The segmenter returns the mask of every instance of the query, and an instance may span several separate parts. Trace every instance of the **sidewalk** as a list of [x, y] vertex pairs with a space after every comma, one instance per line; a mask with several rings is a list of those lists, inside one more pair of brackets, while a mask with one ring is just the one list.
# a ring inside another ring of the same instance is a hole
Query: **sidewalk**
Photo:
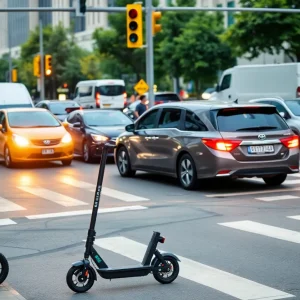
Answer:
[[0, 285], [0, 300], [26, 300], [25, 298], [21, 296], [18, 292], [11, 288], [8, 284], [4, 283]]

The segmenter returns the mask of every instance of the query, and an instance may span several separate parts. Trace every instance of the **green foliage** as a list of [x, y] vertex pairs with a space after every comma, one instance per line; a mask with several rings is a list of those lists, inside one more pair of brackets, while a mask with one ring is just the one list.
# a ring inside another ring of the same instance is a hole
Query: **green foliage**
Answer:
[[[299, 37], [300, 31], [300, 14], [276, 13], [259, 13], [245, 12], [235, 15], [235, 22], [224, 35], [224, 39], [232, 48], [237, 56], [248, 54], [248, 58], [251, 59], [258, 57], [263, 52], [271, 54], [277, 54], [283, 50], [294, 62], [294, 57], [300, 63], [300, 41]], [[282, 8], [300, 8], [300, 4], [299, 1], [287, 0], [241, 0], [240, 2], [242, 6], [259, 8], [263, 7]], [[285, 46], [286, 42], [288, 42], [290, 46]]]

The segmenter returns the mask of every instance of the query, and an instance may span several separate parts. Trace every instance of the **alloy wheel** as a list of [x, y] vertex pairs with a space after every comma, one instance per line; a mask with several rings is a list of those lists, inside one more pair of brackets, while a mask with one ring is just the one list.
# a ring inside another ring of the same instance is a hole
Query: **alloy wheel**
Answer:
[[126, 152], [123, 150], [121, 151], [120, 152], [118, 158], [118, 166], [121, 173], [121, 174], [125, 174], [128, 169], [128, 160]]
[[192, 164], [190, 160], [186, 158], [183, 161], [182, 159], [180, 173], [182, 183], [186, 186], [190, 186], [193, 180], [194, 174]]
[[85, 162], [88, 162], [89, 160], [89, 149], [87, 144], [85, 141], [83, 148], [83, 157]]
[[6, 146], [5, 151], [5, 162], [6, 166], [10, 166], [11, 164], [11, 160], [9, 150]]

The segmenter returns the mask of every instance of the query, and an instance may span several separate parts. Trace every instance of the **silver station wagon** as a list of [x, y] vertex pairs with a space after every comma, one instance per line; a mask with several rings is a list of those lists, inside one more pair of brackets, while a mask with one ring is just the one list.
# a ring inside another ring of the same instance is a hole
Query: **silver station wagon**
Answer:
[[178, 178], [181, 185], [184, 189], [193, 189], [197, 187], [198, 179], [219, 177], [242, 178], [260, 177], [269, 185], [275, 186], [281, 184], [285, 181], [287, 174], [299, 172], [299, 140], [278, 112], [274, 106], [262, 104], [241, 105], [221, 103], [209, 101], [199, 101], [195, 102], [186, 102], [161, 104], [153, 107], [146, 112], [133, 124], [128, 125], [125, 132], [118, 137], [116, 142], [115, 159], [120, 175], [124, 177], [134, 176], [137, 170], [159, 173]]

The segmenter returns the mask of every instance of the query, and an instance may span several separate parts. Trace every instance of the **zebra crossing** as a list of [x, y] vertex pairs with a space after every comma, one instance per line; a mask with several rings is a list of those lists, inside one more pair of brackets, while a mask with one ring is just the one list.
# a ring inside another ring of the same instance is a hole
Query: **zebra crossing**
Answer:
[[[24, 193], [34, 196], [40, 201], [46, 201], [55, 207], [55, 211], [39, 214], [27, 214], [27, 208], [16, 203], [15, 203], [13, 199], [7, 199], [1, 196], [1, 191], [0, 189], [0, 226], [15, 225], [17, 224], [16, 217], [7, 218], [6, 213], [23, 212], [22, 217], [29, 220], [33, 220], [51, 218], [66, 217], [83, 215], [87, 215], [91, 214], [92, 210], [87, 208], [91, 207], [93, 199], [93, 194], [95, 191], [96, 185], [83, 181], [77, 180], [70, 176], [65, 176], [56, 179], [56, 183], [69, 187], [80, 189], [88, 193], [90, 201], [83, 201], [54, 190], [56, 188], [50, 189], [38, 185], [32, 184], [17, 185], [15, 189], [19, 190], [24, 196]], [[136, 205], [140, 202], [144, 203], [151, 200], [150, 199], [106, 187], [102, 187], [102, 195], [119, 202], [112, 207], [99, 208], [99, 213], [113, 213], [148, 209], [148, 206]], [[1, 218], [2, 215], [5, 214], [5, 218]], [[119, 206], [121, 202], [123, 206]], [[64, 211], [67, 207], [68, 211]], [[41, 208], [44, 205], [40, 204]], [[135, 205], [130, 205], [131, 203]]]

